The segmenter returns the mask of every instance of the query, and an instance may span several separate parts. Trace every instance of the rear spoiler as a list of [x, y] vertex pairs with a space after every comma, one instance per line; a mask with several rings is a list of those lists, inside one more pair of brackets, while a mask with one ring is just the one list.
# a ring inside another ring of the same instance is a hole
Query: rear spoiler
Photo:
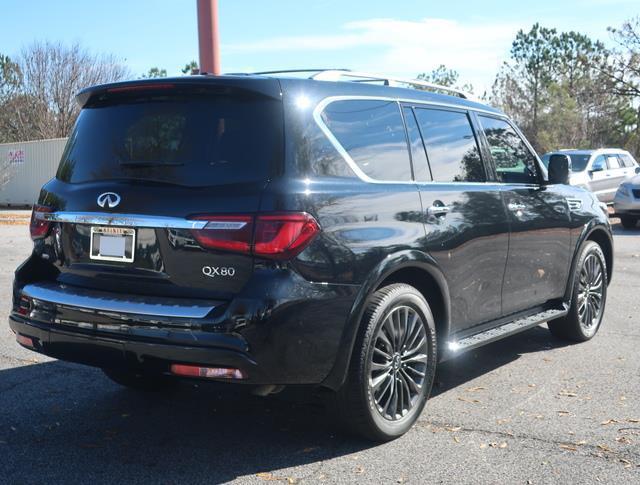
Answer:
[[168, 90], [188, 91], [192, 89], [199, 92], [210, 91], [228, 94], [235, 92], [243, 92], [257, 94], [279, 100], [281, 99], [281, 90], [279, 81], [275, 78], [252, 76], [223, 76], [196, 75], [180, 77], [137, 80], [98, 85], [83, 89], [74, 97], [77, 103], [82, 109], [92, 98], [146, 91], [157, 92]]

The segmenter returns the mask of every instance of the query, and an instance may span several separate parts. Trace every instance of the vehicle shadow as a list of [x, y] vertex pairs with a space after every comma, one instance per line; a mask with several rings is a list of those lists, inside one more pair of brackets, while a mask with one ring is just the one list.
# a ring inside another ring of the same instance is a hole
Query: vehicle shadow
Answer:
[[[107, 380], [99, 370], [57, 361], [53, 361], [0, 370], [0, 472], [0, 483], [101, 483], [105, 482], [188, 483], [202, 482], [223, 483], [239, 477], [257, 475], [266, 480], [295, 478], [316, 481], [323, 473], [324, 461], [355, 453], [375, 445], [340, 433], [326, 401], [319, 393], [303, 388], [294, 388], [267, 398], [259, 398], [233, 386], [198, 385], [183, 383], [176, 391], [166, 394], [142, 394], [121, 388]], [[518, 359], [522, 354], [543, 351], [562, 344], [549, 336], [545, 328], [538, 327], [509, 339], [495, 343], [471, 353], [465, 358], [442, 364], [438, 372], [434, 395], [441, 395], [471, 379]], [[283, 470], [305, 465], [305, 469]]]
[[525, 354], [539, 352], [567, 346], [567, 342], [553, 337], [545, 326], [538, 326], [516, 335], [497, 341], [464, 354], [458, 358], [440, 363], [437, 369], [435, 382], [431, 395], [433, 397], [445, 393], [478, 377], [510, 363], [516, 360]]

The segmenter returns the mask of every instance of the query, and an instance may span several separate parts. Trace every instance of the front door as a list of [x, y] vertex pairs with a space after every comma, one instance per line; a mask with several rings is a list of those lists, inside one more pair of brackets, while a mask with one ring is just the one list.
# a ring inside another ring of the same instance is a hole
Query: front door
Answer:
[[447, 279], [451, 304], [451, 325], [454, 333], [500, 317], [501, 313], [501, 291], [508, 246], [508, 223], [501, 197], [501, 188], [499, 184], [487, 182], [487, 174], [468, 113], [462, 110], [439, 109], [416, 106], [404, 106], [404, 113], [411, 145], [414, 170], [422, 201], [426, 233], [423, 247], [436, 261]]
[[519, 134], [506, 120], [483, 115], [478, 117], [488, 145], [498, 181], [502, 183], [502, 200], [509, 218], [510, 229], [509, 248], [502, 294], [502, 306], [504, 315], [532, 308], [563, 296], [568, 276], [571, 255], [570, 218], [568, 203], [560, 190], [551, 185], [543, 185], [539, 164], [536, 157]]

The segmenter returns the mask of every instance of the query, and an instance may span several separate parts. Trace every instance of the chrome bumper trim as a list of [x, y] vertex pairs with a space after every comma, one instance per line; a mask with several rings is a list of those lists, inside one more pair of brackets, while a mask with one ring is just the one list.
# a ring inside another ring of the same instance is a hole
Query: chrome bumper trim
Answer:
[[204, 318], [217, 306], [218, 302], [188, 299], [125, 295], [53, 283], [37, 283], [26, 285], [22, 290], [23, 295], [38, 301], [69, 307], [114, 313], [163, 317], [188, 318]]
[[97, 212], [69, 212], [61, 211], [52, 213], [42, 212], [35, 212], [35, 218], [41, 220], [53, 222], [61, 222], [92, 225], [136, 227], [145, 228], [197, 229], [203, 229], [206, 225], [208, 221], [200, 220], [189, 220], [183, 218], [134, 214], [101, 213]]

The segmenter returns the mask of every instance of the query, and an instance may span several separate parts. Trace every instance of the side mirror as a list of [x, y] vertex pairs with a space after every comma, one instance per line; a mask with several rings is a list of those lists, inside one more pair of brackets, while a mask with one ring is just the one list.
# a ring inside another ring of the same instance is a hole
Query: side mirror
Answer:
[[548, 175], [549, 184], [569, 184], [569, 176], [571, 165], [571, 161], [569, 156], [561, 154], [554, 154], [549, 158]]

